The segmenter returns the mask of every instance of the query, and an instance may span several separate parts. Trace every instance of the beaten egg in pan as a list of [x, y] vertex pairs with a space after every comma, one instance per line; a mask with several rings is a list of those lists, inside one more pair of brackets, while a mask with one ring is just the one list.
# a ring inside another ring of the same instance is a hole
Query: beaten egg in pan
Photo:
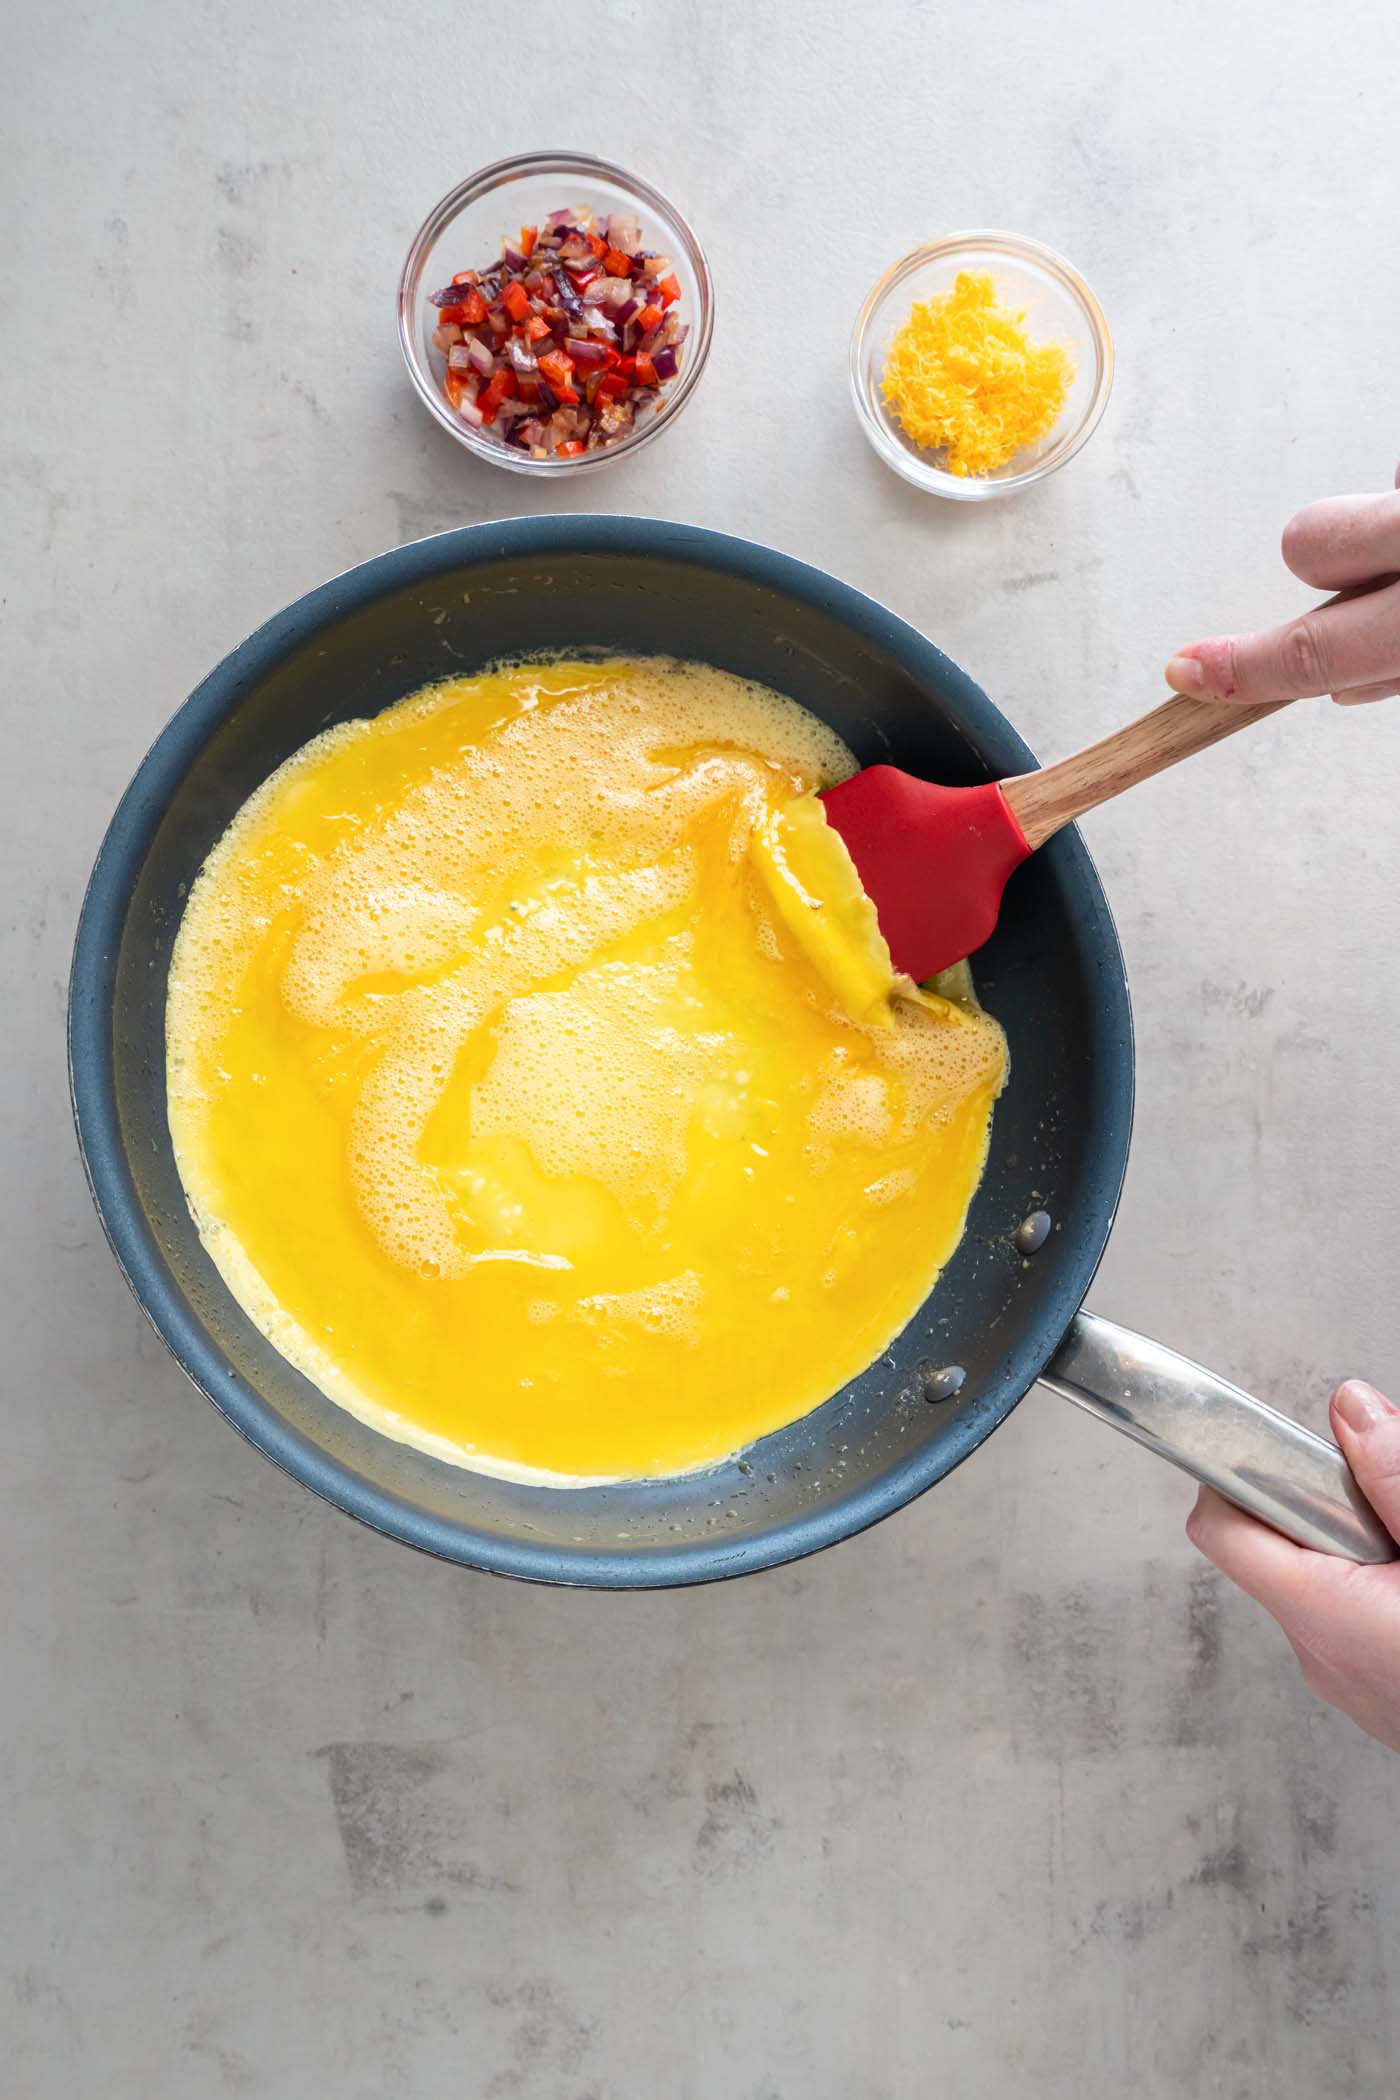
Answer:
[[923, 993], [893, 979], [871, 910], [814, 794], [855, 769], [841, 740], [793, 700], [698, 663], [527, 661], [435, 685], [307, 744], [254, 793], [211, 854], [191, 892], [175, 947], [167, 1010], [168, 1113], [181, 1178], [204, 1245], [249, 1318], [333, 1400], [384, 1433], [460, 1465], [560, 1485], [676, 1473], [716, 1462], [803, 1415], [871, 1363], [913, 1315], [957, 1244], [984, 1163], [992, 1108], [1006, 1076], [1005, 1042], [960, 968]]

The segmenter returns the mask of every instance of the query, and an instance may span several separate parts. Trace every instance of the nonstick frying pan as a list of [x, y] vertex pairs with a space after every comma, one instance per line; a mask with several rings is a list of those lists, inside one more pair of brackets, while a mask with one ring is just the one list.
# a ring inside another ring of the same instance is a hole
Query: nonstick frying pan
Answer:
[[[657, 653], [704, 660], [788, 692], [837, 729], [864, 764], [880, 760], [957, 784], [1028, 769], [1033, 755], [974, 682], [926, 640], [878, 604], [812, 567], [735, 537], [642, 519], [580, 516], [473, 526], [394, 550], [309, 593], [240, 645], [196, 690], [155, 743], [119, 806], [93, 871], [78, 930], [70, 993], [70, 1068], [79, 1138], [98, 1211], [132, 1289], [179, 1363], [237, 1429], [308, 1488], [383, 1532], [450, 1560], [520, 1578], [604, 1587], [662, 1586], [716, 1579], [782, 1563], [854, 1534], [929, 1489], [991, 1434], [1038, 1378], [1304, 1542], [1361, 1560], [1395, 1554], [1334, 1447], [1164, 1348], [1080, 1310], [1112, 1224], [1127, 1156], [1133, 1091], [1132, 1027], [1122, 957], [1100, 883], [1077, 834], [1060, 836], [1013, 877], [996, 935], [975, 961], [979, 992], [1009, 1035], [1012, 1079], [994, 1115], [989, 1162], [960, 1247], [917, 1316], [877, 1362], [812, 1414], [718, 1469], [679, 1478], [569, 1490], [525, 1486], [459, 1470], [382, 1437], [333, 1405], [279, 1355], [240, 1310], [198, 1242], [176, 1173], [165, 1112], [164, 1014], [169, 957], [184, 898], [208, 851], [252, 789], [327, 724], [375, 712], [428, 681], [530, 651]], [[1052, 1225], [1036, 1253], [1018, 1227], [1041, 1211]]]

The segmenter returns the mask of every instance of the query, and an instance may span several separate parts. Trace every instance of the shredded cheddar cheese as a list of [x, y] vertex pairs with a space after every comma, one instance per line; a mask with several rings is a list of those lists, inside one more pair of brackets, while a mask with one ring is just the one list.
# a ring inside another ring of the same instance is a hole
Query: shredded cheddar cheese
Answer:
[[882, 393], [908, 436], [921, 448], [946, 450], [946, 470], [959, 477], [987, 475], [1046, 434], [1062, 413], [1074, 375], [1073, 361], [1060, 343], [1033, 343], [1025, 328], [1025, 316], [1000, 305], [991, 275], [961, 272], [949, 293], [915, 305], [890, 345], [882, 376]]

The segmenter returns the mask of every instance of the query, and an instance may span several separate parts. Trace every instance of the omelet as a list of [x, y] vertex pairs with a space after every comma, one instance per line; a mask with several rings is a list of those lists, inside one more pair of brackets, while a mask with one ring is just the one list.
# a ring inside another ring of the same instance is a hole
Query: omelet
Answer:
[[244, 805], [193, 884], [175, 944], [167, 1007], [167, 1109], [178, 1168], [203, 1244], [248, 1317], [333, 1401], [386, 1434], [460, 1465], [560, 1485], [674, 1474], [718, 1462], [818, 1405], [877, 1357], [920, 1305], [962, 1234], [1007, 1063], [1001, 1030], [976, 1004], [965, 971], [932, 996], [894, 979], [869, 906], [814, 797], [855, 765], [836, 735], [790, 699], [702, 664], [619, 660], [523, 662], [428, 687], [370, 719], [332, 728], [291, 757]]

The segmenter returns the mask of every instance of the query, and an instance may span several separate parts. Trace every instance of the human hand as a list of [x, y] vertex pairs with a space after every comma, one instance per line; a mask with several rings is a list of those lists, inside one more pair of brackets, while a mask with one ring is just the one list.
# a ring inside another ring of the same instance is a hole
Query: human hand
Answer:
[[1253, 704], [1328, 694], [1342, 704], [1380, 699], [1400, 692], [1400, 493], [1328, 498], [1302, 509], [1283, 531], [1283, 559], [1299, 579], [1324, 591], [1351, 591], [1390, 577], [1386, 586], [1310, 612], [1272, 631], [1214, 638], [1185, 647], [1166, 665], [1166, 683], [1179, 693]]
[[[1188, 1535], [1203, 1554], [1275, 1617], [1293, 1647], [1309, 1687], [1389, 1748], [1400, 1750], [1400, 1563], [1360, 1565], [1296, 1545], [1204, 1487], [1187, 1523]], [[1363, 1381], [1349, 1381], [1334, 1392], [1330, 1407], [1334, 1434], [1362, 1490], [1391, 1534], [1400, 1539], [1400, 1410]]]

